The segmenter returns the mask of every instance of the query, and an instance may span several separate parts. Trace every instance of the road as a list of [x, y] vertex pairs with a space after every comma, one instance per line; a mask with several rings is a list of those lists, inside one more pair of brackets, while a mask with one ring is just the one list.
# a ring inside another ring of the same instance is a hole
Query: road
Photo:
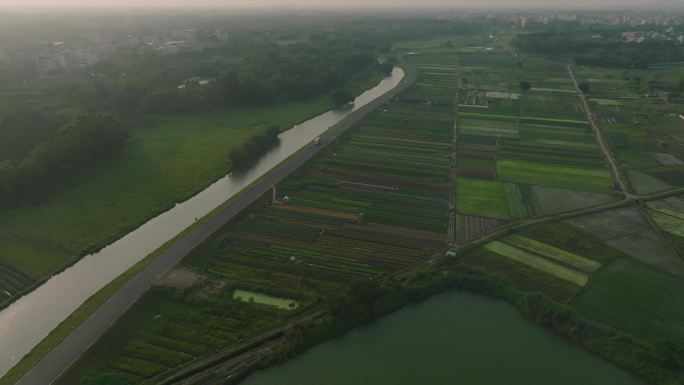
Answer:
[[365, 106], [355, 111], [321, 135], [323, 145], [308, 144], [298, 152], [277, 166], [266, 175], [247, 188], [210, 218], [197, 226], [163, 252], [143, 270], [127, 283], [18, 381], [16, 385], [44, 385], [51, 384], [103, 334], [143, 295], [162, 274], [178, 263], [195, 248], [257, 199], [320, 151], [324, 145], [343, 133], [364, 117], [412, 84], [416, 77], [416, 70], [403, 62], [405, 77], [397, 87]]
[[596, 123], [596, 118], [589, 106], [586, 95], [581, 91], [571, 66], [569, 64], [568, 69], [569, 75], [573, 82], [576, 90], [582, 102], [589, 122], [596, 137], [596, 139], [603, 154], [610, 167], [614, 182], [618, 185], [622, 193], [628, 198], [633, 196], [627, 188], [619, 171], [617, 164], [604, 139], [601, 131]]

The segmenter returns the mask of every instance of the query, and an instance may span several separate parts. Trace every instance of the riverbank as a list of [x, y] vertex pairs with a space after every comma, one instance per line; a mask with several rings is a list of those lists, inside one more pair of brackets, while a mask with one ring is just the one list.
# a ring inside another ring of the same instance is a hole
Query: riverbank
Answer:
[[[126, 284], [130, 291], [116, 292], [127, 303], [134, 302], [138, 295], [143, 293], [160, 272], [173, 265], [198, 243], [213, 232], [214, 226], [220, 226], [238, 213], [257, 196], [268, 190], [274, 184], [302, 164], [323, 147], [309, 145], [291, 157], [288, 161], [267, 177], [257, 182], [248, 194], [242, 194], [236, 199], [239, 203], [226, 208], [206, 222], [205, 226], [192, 232], [184, 239], [175, 244], [176, 248], [172, 248], [155, 261], [160, 263], [150, 266], [140, 274], [144, 276], [140, 282]], [[328, 140], [337, 136], [367, 114], [402, 90], [415, 78], [415, 74], [408, 74], [413, 77], [404, 81], [399, 81], [393, 90], [365, 104], [359, 105], [359, 108], [327, 131], [324, 137]], [[73, 359], [95, 339], [106, 329], [111, 321], [111, 314], [101, 308], [97, 311], [104, 315], [98, 318], [96, 313], [85, 322], [93, 322], [89, 325], [84, 324], [78, 329], [88, 329], [89, 339], [88, 343], [79, 342], [80, 349], [65, 348]], [[63, 355], [55, 350], [48, 356], [58, 357], [61, 363], [58, 367], [63, 367]], [[59, 374], [60, 370], [53, 365], [49, 364], [43, 368], [50, 368], [52, 375]], [[127, 307], [119, 304], [115, 306], [120, 315]], [[118, 301], [115, 299], [110, 299], [106, 304]], [[68, 339], [59, 346], [65, 346]], [[325, 126], [320, 128], [325, 130]]]
[[232, 384], [238, 383], [255, 371], [284, 363], [319, 345], [412, 304], [417, 304], [439, 294], [452, 290], [457, 290], [483, 295], [503, 301], [513, 306], [527, 319], [563, 337], [572, 343], [616, 365], [649, 383], [668, 385], [681, 383], [684, 378], [682, 371], [668, 366], [668, 359], [657, 347], [646, 345], [614, 330], [591, 322], [569, 307], [550, 300], [540, 295], [523, 290], [509, 283], [463, 265], [453, 258], [433, 267], [417, 270], [403, 282], [383, 283], [378, 282], [373, 290], [340, 294], [346, 298], [353, 296], [350, 306], [336, 309], [332, 300], [327, 315], [306, 324], [296, 325], [292, 328], [303, 331], [277, 354], [257, 365], [239, 372]]

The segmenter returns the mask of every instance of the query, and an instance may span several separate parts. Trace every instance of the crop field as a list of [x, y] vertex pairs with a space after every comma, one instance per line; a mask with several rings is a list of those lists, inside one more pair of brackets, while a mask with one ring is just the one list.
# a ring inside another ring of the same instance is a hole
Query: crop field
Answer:
[[591, 104], [608, 143], [625, 171], [632, 189], [639, 193], [650, 193], [665, 190], [669, 188], [684, 186], [684, 150], [684, 138], [681, 133], [684, 122], [679, 116], [681, 112], [681, 105], [666, 102], [664, 96], [675, 87], [682, 70], [681, 62], [646, 69], [618, 70], [590, 68], [577, 69], [578, 77], [588, 82], [590, 86]]
[[493, 241], [484, 246], [487, 249], [503, 256], [532, 268], [538, 270], [574, 284], [578, 286], [582, 286], [586, 283], [588, 279], [587, 275], [575, 269], [572, 269], [543, 256], [538, 253], [525, 250], [508, 243], [497, 241]]
[[654, 269], [642, 262], [629, 258], [619, 258], [608, 263], [593, 275], [589, 283], [578, 297], [570, 303], [589, 318], [630, 334], [636, 338], [649, 342], [668, 340], [680, 343], [684, 342], [684, 298], [681, 294], [684, 290], [684, 281]]
[[567, 223], [586, 233], [591, 234], [624, 253], [666, 273], [675, 275], [684, 278], [684, 262], [666, 240], [659, 235], [642, 216], [636, 208], [628, 207], [601, 212], [567, 220]]
[[[591, 133], [580, 98], [575, 94], [565, 64], [549, 60], [524, 56], [517, 57], [504, 52], [464, 53], [458, 55], [459, 84], [456, 162], [456, 201], [458, 238], [459, 242], [466, 242], [493, 230], [499, 225], [533, 216], [541, 216], [588, 207], [611, 201], [612, 178], [594, 137]], [[524, 91], [520, 88], [520, 81], [530, 82], [531, 90]], [[559, 205], [559, 196], [563, 202]]]
[[[181, 285], [170, 278], [162, 279], [155, 289], [148, 293], [125, 320], [103, 338], [63, 379], [64, 384], [78, 383], [96, 371], [126, 376], [136, 383], [153, 383], [174, 367], [218, 351], [233, 348], [246, 338], [263, 333], [306, 311], [345, 286], [370, 276], [380, 277], [408, 270], [429, 259], [443, 254], [446, 248], [449, 201], [452, 187], [450, 154], [453, 146], [455, 111], [454, 70], [449, 57], [416, 55], [410, 58], [418, 66], [420, 84], [406, 91], [410, 96], [397, 98], [363, 120], [276, 187], [278, 201], [272, 202], [265, 196], [246, 214], [228, 225], [184, 261], [184, 269], [192, 272], [194, 279]], [[450, 99], [438, 100], [442, 87], [451, 93]], [[508, 217], [506, 190], [501, 185], [501, 197]], [[414, 98], [420, 92], [431, 102]]]
[[492, 274], [498, 275], [525, 289], [539, 292], [559, 301], [568, 301], [581, 292], [606, 263], [621, 258], [628, 258], [623, 253], [591, 235], [577, 231], [567, 222], [548, 222], [540, 225], [528, 227], [519, 232], [489, 243], [468, 252], [463, 259], [464, 263], [483, 269]]
[[468, 253], [463, 259], [464, 263], [481, 268], [510, 280], [515, 284], [526, 289], [540, 292], [560, 301], [566, 301], [578, 293], [587, 284], [589, 277], [601, 267], [605, 262], [622, 255], [617, 251], [594, 239], [571, 231], [568, 226], [558, 223], [551, 223], [527, 228], [522, 232], [504, 237], [497, 241], [492, 241]]

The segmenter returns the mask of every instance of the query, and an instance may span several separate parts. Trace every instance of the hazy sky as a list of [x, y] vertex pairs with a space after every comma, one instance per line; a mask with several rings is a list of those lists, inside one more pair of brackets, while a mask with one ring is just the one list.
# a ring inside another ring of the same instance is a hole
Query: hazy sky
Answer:
[[576, 9], [587, 8], [595, 9], [600, 8], [637, 8], [684, 7], [684, 0], [542, 0], [385, 0], [245, 0], [0, 0], [0, 6], [20, 7], [31, 6], [45, 6], [54, 7], [77, 6], [207, 6], [248, 7], [289, 4], [294, 5], [322, 7], [327, 6], [335, 7], [346, 6], [374, 6], [378, 7], [397, 6], [417, 6], [424, 7], [428, 5], [462, 7], [499, 7], [512, 8], [517, 7], [572, 8]]

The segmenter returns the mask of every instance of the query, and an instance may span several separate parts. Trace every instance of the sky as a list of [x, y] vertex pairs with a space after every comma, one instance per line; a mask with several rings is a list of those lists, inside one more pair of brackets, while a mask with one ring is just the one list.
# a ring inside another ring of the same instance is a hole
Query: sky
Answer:
[[199, 0], [37, 0], [0, 0], [0, 7], [56, 7], [131, 6], [143, 6], [147, 7], [162, 6], [180, 7], [193, 6], [250, 7], [260, 7], [278, 5], [293, 5], [311, 7], [347, 7], [351, 6], [358, 7], [402, 7], [410, 6], [415, 7], [440, 6], [477, 8], [492, 7], [512, 9], [511, 8], [526, 7], [589, 9], [642, 8], [652, 9], [677, 7], [684, 8], [684, 0], [535, 0], [342, 0]]

